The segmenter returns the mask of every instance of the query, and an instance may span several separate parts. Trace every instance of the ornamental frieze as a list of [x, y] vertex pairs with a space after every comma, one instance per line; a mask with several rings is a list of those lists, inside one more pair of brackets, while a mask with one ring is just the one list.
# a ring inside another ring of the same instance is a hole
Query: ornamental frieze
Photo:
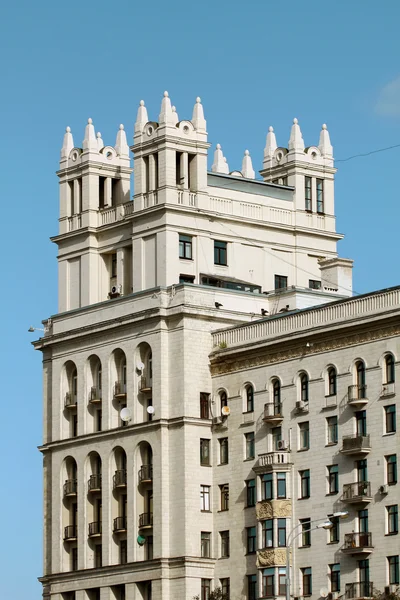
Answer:
[[285, 499], [281, 500], [266, 500], [256, 503], [256, 515], [258, 520], [262, 520], [275, 517], [280, 518], [286, 518], [291, 516], [292, 510], [292, 505], [291, 500]]
[[274, 548], [272, 549], [265, 549], [257, 551], [257, 567], [286, 566], [286, 548]]

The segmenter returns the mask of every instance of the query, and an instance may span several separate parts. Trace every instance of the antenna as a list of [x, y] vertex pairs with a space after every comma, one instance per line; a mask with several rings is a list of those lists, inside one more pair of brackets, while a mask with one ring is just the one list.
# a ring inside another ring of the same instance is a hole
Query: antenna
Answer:
[[139, 546], [143, 546], [145, 544], [146, 540], [146, 538], [140, 535], [138, 535], [137, 540], [137, 542]]
[[155, 411], [154, 407], [150, 405], [151, 406], [146, 407], [148, 408], [146, 409], [148, 414], [152, 415], [156, 412]]
[[123, 422], [130, 422], [132, 418], [132, 414], [130, 409], [126, 407], [120, 411], [120, 417]]
[[221, 414], [225, 417], [229, 416], [231, 411], [230, 412], [230, 408], [227, 406], [223, 406], [221, 410]]
[[136, 369], [141, 372], [144, 370], [144, 366], [145, 366], [143, 362], [140, 359], [136, 364]]
[[329, 592], [328, 588], [324, 587], [323, 587], [321, 588], [320, 589], [320, 595], [322, 598], [326, 598], [327, 597]]

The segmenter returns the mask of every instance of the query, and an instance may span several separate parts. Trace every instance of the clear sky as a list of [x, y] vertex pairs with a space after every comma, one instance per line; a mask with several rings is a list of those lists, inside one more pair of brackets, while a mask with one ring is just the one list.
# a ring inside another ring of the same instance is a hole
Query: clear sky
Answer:
[[[10, 268], [4, 276], [1, 303], [5, 336], [2, 352], [2, 432], [0, 443], [2, 466], [0, 573], [0, 599], [31, 600], [41, 598], [41, 589], [35, 578], [41, 574], [42, 487], [41, 456], [35, 447], [41, 443], [41, 355], [31, 349], [28, 328], [57, 311], [56, 247], [47, 238], [57, 233], [58, 183], [55, 175], [65, 126], [71, 125], [76, 145], [81, 145], [87, 118], [92, 117], [106, 144], [114, 144], [119, 123], [124, 123], [130, 143], [138, 104], [144, 98], [151, 118], [156, 120], [164, 90], [168, 90], [181, 118], [190, 118], [196, 95], [202, 97], [211, 145], [220, 142], [232, 170], [240, 167], [244, 149], [249, 148], [255, 169], [260, 169], [268, 125], [274, 125], [279, 145], [287, 146], [292, 118], [298, 117], [306, 145], [317, 144], [321, 124], [327, 122], [337, 160], [400, 143], [400, 73], [399, 32], [400, 4], [397, 0], [339, 0], [328, 2], [208, 0], [131, 1], [76, 0], [65, 2], [15, 0], [3, 3], [0, 15], [0, 142], [2, 146], [0, 188], [1, 205], [1, 254]], [[338, 230], [347, 236], [339, 245], [339, 255], [355, 259], [354, 290], [359, 293], [399, 284], [398, 249], [399, 221], [399, 148], [337, 164], [336, 209]]]

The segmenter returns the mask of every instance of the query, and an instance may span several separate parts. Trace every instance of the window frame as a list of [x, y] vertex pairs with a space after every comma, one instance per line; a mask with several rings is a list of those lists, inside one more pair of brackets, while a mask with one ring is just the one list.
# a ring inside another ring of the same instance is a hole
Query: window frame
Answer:
[[262, 549], [269, 549], [275, 547], [274, 524], [274, 518], [270, 518], [262, 521]]
[[209, 485], [204, 484], [200, 484], [200, 500], [201, 512], [211, 512], [211, 486]]
[[209, 600], [211, 592], [211, 579], [201, 578], [201, 600]]
[[210, 457], [211, 440], [208, 438], [200, 438], [200, 465], [203, 466], [211, 466]]
[[257, 550], [257, 527], [255, 526], [249, 526], [251, 527], [246, 527], [246, 554], [255, 554]]
[[298, 422], [299, 436], [299, 451], [304, 451], [309, 450], [310, 446], [310, 425], [309, 421], [304, 421], [299, 423]]
[[200, 544], [201, 545], [200, 552], [200, 556], [203, 558], [210, 558], [211, 556], [211, 532], [201, 531]]
[[312, 212], [312, 177], [308, 176], [305, 176], [305, 182], [304, 186], [305, 196], [305, 211], [308, 212]]
[[395, 383], [395, 363], [394, 356], [390, 353], [385, 356], [385, 364], [384, 362], [385, 369], [384, 373], [385, 375], [384, 379], [385, 379], [384, 383], [387, 384]]
[[387, 556], [388, 568], [388, 577], [389, 585], [400, 585], [400, 574], [399, 559], [399, 555]]
[[390, 454], [392, 455], [387, 455], [385, 456], [386, 464], [386, 470], [387, 484], [389, 485], [393, 485], [397, 484], [397, 454]]
[[324, 205], [324, 180], [319, 178], [316, 178], [316, 210], [317, 214], [325, 214]]
[[[273, 474], [271, 473], [264, 473], [261, 477], [261, 492], [262, 500], [271, 500], [274, 498], [273, 481]], [[270, 495], [267, 491], [269, 492], [270, 489]]]
[[337, 372], [335, 367], [331, 366], [328, 370], [327, 374], [328, 382], [328, 397], [335, 396], [337, 395]]
[[214, 240], [214, 264], [221, 266], [228, 266], [227, 255], [228, 243], [224, 241], [220, 240]]
[[245, 480], [246, 488], [246, 508], [253, 507], [256, 505], [256, 483], [255, 479]]
[[245, 460], [253, 460], [255, 457], [255, 433], [253, 430], [252, 432], [248, 432], [244, 434], [245, 440], [245, 449], [246, 447], [245, 456]]
[[300, 481], [300, 495], [299, 499], [306, 499], [310, 498], [311, 487], [310, 484], [310, 469], [304, 469], [306, 470], [301, 470], [299, 471]]
[[338, 418], [336, 414], [332, 416], [326, 418], [327, 428], [327, 445], [333, 445], [338, 443]]
[[307, 373], [303, 372], [304, 373], [301, 373], [299, 378], [300, 384], [300, 400], [301, 400], [307, 404], [309, 403], [309, 377]]
[[331, 592], [340, 592], [340, 563], [329, 564], [330, 574], [330, 582]]
[[185, 234], [179, 234], [179, 259], [189, 260], [193, 260], [193, 237]]
[[219, 532], [220, 536], [220, 558], [229, 558], [230, 554], [230, 535], [229, 530], [224, 530]]
[[224, 465], [229, 464], [229, 444], [228, 437], [224, 437], [222, 438], [218, 438], [219, 448], [219, 463], [220, 465]]
[[311, 545], [311, 519], [312, 518], [308, 517], [307, 518], [299, 519], [299, 522], [301, 526], [301, 537], [300, 535], [301, 542], [301, 546], [299, 547], [310, 547]]
[[246, 400], [246, 411], [244, 411], [248, 413], [250, 412], [254, 412], [254, 390], [253, 385], [249, 384], [245, 386]]
[[[286, 472], [280, 472], [278, 471], [276, 475], [276, 491], [277, 499], [286, 499], [287, 497], [287, 483]], [[284, 495], [281, 495], [280, 490], [280, 482], [283, 482], [284, 488]]]
[[312, 568], [310, 567], [305, 567], [301, 569], [302, 575], [302, 595], [305, 596], [311, 596], [312, 594]]
[[384, 407], [385, 415], [385, 433], [387, 434], [392, 433], [396, 433], [396, 407], [395, 403]]
[[229, 483], [219, 484], [220, 496], [220, 510], [221, 512], [230, 510], [229, 509]]
[[[275, 291], [280, 290], [284, 290], [288, 288], [288, 276], [280, 275], [275, 273], [274, 278], [274, 289]], [[284, 285], [281, 284], [285, 283], [284, 284]]]
[[337, 464], [333, 464], [335, 465], [331, 465], [327, 466], [328, 474], [328, 495], [334, 495], [338, 493], [339, 493], [339, 469]]
[[391, 505], [384, 507], [386, 508], [387, 524], [387, 535], [397, 535], [399, 531], [399, 517], [398, 504], [393, 504], [395, 505]]

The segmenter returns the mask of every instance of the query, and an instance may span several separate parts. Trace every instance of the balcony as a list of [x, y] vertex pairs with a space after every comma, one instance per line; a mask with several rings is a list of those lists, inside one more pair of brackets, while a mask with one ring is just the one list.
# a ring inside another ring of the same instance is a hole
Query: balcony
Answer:
[[351, 434], [353, 435], [343, 436], [342, 440], [343, 442], [343, 446], [341, 450], [340, 450], [342, 454], [347, 455], [367, 455], [371, 450], [370, 439], [370, 435], [368, 434], [364, 436], [355, 434]]
[[367, 385], [352, 385], [348, 387], [348, 404], [357, 408], [363, 406], [368, 403], [367, 392]]
[[390, 397], [395, 395], [395, 384], [396, 383], [392, 382], [390, 383], [386, 383], [382, 385], [381, 393], [380, 396], [383, 397]]
[[147, 529], [152, 528], [153, 524], [153, 513], [143, 513], [139, 515], [139, 529]]
[[122, 469], [120, 470], [116, 470], [114, 475], [113, 478], [113, 489], [120, 488], [126, 488], [127, 482], [127, 471], [126, 469]]
[[139, 471], [138, 475], [138, 479], [139, 483], [147, 483], [152, 482], [153, 478], [153, 467], [150, 463], [150, 465], [142, 465], [142, 466]]
[[343, 494], [342, 501], [344, 502], [358, 504], [368, 503], [372, 500], [371, 491], [371, 486], [370, 482], [364, 481], [366, 482], [357, 482], [343, 485]]
[[260, 455], [256, 464], [253, 468], [254, 471], [259, 474], [270, 472], [275, 470], [278, 471], [288, 471], [291, 465], [289, 458], [290, 454], [288, 450], [278, 450], [276, 451], [270, 452]]
[[122, 516], [114, 518], [113, 525], [113, 532], [115, 533], [119, 533], [126, 532], [127, 530], [127, 520], [126, 516]]
[[69, 479], [65, 481], [63, 488], [63, 494], [64, 498], [67, 497], [76, 497], [77, 493], [77, 480], [75, 479]]
[[277, 404], [273, 403], [266, 403], [264, 406], [264, 412], [263, 421], [266, 423], [277, 424], [281, 423], [283, 419], [282, 410], [282, 403]]
[[92, 475], [91, 475], [88, 481], [88, 492], [90, 493], [101, 492], [102, 478], [101, 474], [94, 474]]
[[89, 395], [89, 403], [92, 404], [100, 404], [102, 400], [102, 390], [97, 387], [91, 387], [91, 389]]
[[67, 392], [65, 396], [64, 405], [65, 409], [75, 409], [77, 406], [77, 395], [70, 392]]
[[125, 399], [126, 397], [126, 383], [124, 383], [120, 381], [116, 381], [114, 386], [113, 395], [115, 399]]
[[325, 409], [332, 408], [337, 406], [337, 395], [335, 394], [331, 394], [333, 395], [328, 395], [324, 397], [324, 404], [323, 408]]
[[341, 549], [343, 553], [353, 555], [369, 555], [373, 551], [372, 538], [372, 534], [368, 532], [364, 533], [356, 533], [352, 532], [354, 533], [345, 534], [344, 539], [344, 545]]
[[139, 391], [143, 393], [151, 392], [152, 390], [152, 381], [151, 379], [144, 376], [141, 376], [139, 380]]
[[96, 522], [89, 523], [88, 534], [89, 538], [97, 537], [101, 536], [102, 530], [102, 525], [101, 521], [94, 521]]
[[373, 591], [374, 587], [372, 582], [355, 582], [346, 584], [345, 591], [345, 600], [360, 600], [364, 598], [372, 598], [374, 594], [373, 595]]
[[73, 541], [77, 539], [77, 526], [75, 525], [69, 525], [64, 528], [64, 541]]

